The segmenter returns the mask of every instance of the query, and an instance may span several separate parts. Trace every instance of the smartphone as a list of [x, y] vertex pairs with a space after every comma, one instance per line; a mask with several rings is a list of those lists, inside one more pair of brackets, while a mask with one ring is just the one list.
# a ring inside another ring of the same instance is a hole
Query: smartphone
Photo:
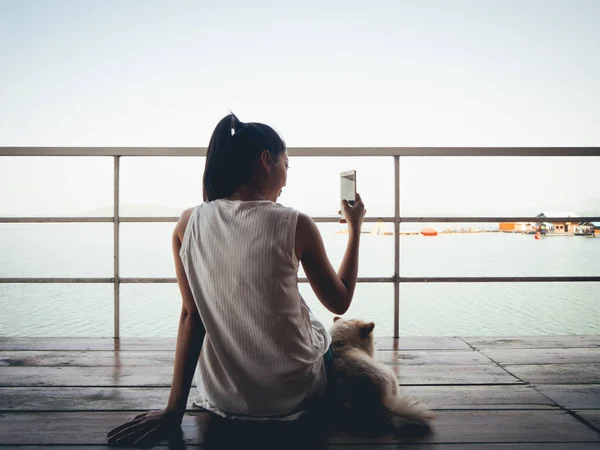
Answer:
[[356, 170], [349, 170], [341, 173], [341, 200], [347, 200], [350, 206], [354, 205], [356, 201]]

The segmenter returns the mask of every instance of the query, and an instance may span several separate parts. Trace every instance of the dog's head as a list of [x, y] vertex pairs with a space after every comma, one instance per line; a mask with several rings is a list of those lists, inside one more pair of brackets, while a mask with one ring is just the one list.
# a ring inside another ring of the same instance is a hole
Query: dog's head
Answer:
[[349, 347], [362, 349], [373, 358], [374, 354], [374, 345], [373, 330], [376, 325], [372, 322], [367, 322], [355, 319], [343, 319], [339, 317], [334, 317], [334, 323], [331, 329], [332, 340], [335, 347]]

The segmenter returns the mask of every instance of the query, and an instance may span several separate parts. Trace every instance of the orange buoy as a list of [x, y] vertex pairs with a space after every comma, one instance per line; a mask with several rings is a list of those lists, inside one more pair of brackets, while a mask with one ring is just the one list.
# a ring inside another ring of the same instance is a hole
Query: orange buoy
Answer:
[[438, 235], [438, 231], [436, 229], [432, 228], [425, 228], [421, 230], [420, 233], [425, 236], [436, 236]]

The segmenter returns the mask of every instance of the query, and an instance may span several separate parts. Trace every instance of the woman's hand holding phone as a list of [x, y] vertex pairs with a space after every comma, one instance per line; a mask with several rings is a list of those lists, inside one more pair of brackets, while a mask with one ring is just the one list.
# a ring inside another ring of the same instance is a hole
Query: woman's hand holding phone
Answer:
[[356, 231], [360, 232], [366, 211], [365, 207], [359, 194], [356, 192], [356, 200], [353, 206], [350, 206], [347, 200], [342, 200], [341, 209], [337, 214], [343, 214], [343, 218], [340, 219], [340, 223], [348, 223], [349, 229], [352, 231]]

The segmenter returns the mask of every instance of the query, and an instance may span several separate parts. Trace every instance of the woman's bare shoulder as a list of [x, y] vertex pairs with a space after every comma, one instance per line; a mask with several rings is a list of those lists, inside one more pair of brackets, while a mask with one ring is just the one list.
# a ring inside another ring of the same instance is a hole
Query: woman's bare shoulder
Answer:
[[196, 207], [190, 207], [182, 212], [176, 225], [174, 232], [179, 238], [181, 242], [184, 236], [187, 225], [191, 216], [193, 212]]
[[315, 233], [313, 232], [318, 229], [314, 221], [309, 215], [301, 212], [298, 213], [296, 230], [298, 235], [299, 233], [301, 237], [310, 236]]

